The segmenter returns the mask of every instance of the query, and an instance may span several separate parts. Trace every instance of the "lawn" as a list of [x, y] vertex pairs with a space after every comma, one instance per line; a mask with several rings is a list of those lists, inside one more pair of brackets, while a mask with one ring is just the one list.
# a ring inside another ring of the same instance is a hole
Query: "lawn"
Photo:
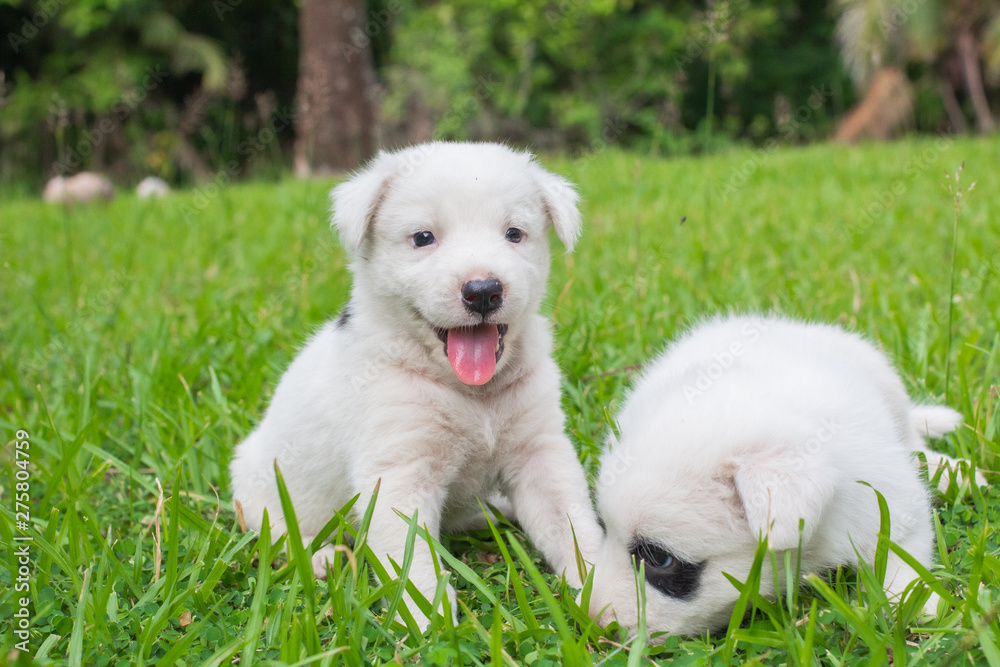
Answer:
[[[388, 621], [383, 596], [395, 597], [398, 584], [378, 582], [361, 558], [355, 570], [345, 561], [329, 581], [313, 582], [297, 549], [285, 557], [239, 529], [229, 499], [227, 467], [234, 447], [260, 418], [281, 372], [311, 331], [345, 304], [350, 288], [344, 257], [328, 227], [328, 182], [283, 181], [187, 191], [153, 202], [122, 195], [112, 203], [65, 208], [22, 199], [0, 201], [0, 428], [3, 443], [0, 520], [0, 662], [12, 659], [22, 615], [31, 621], [23, 664], [119, 665], [132, 664], [357, 664], [417, 661], [438, 664], [720, 664], [1000, 664], [1000, 548], [994, 527], [1000, 520], [1000, 492], [994, 487], [936, 497], [939, 562], [932, 575], [958, 602], [953, 612], [919, 626], [911, 608], [889, 606], [878, 592], [858, 587], [859, 573], [841, 571], [825, 587], [805, 585], [720, 634], [699, 638], [670, 637], [657, 646], [594, 627], [515, 528], [447, 537], [449, 575], [459, 591], [459, 625], [439, 619], [422, 638]], [[825, 146], [735, 151], [707, 158], [664, 159], [609, 150], [576, 159], [545, 159], [546, 165], [578, 182], [584, 201], [585, 234], [573, 255], [555, 253], [547, 309], [555, 324], [570, 435], [590, 476], [596, 472], [603, 436], [636, 368], [687, 325], [710, 313], [733, 310], [772, 310], [849, 327], [876, 339], [896, 363], [913, 398], [945, 402], [965, 413], [966, 426], [936, 447], [968, 457], [984, 470], [998, 470], [1000, 355], [1000, 140], [937, 139], [855, 148]], [[29, 528], [17, 530], [16, 494], [26, 489], [31, 498]], [[955, 206], [955, 172], [964, 161], [959, 187], [977, 186]]]

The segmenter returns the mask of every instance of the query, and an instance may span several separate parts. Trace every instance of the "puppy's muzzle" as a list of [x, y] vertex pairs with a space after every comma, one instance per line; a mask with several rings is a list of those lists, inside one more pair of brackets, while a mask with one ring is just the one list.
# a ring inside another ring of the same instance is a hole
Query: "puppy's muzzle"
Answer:
[[486, 279], [484, 280], [472, 280], [463, 284], [461, 291], [463, 304], [467, 310], [484, 318], [501, 307], [503, 303], [503, 285], [498, 279]]

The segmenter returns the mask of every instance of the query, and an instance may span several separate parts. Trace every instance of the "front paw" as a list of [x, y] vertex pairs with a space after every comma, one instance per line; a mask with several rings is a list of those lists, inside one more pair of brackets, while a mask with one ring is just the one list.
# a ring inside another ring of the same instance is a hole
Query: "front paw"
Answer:
[[564, 574], [565, 580], [568, 586], [578, 590], [583, 588], [583, 583], [575, 567], [565, 569]]
[[339, 551], [346, 549], [345, 547], [338, 547], [331, 544], [326, 544], [314, 553], [311, 560], [314, 574], [318, 579], [326, 580], [328, 568], [332, 567]]
[[[430, 624], [430, 618], [422, 612], [409, 593], [405, 593], [402, 602], [410, 613], [421, 633], [425, 633]], [[446, 595], [449, 605], [453, 625], [458, 625], [458, 620], [457, 609], [458, 609], [456, 593], [452, 585], [448, 584], [446, 590]], [[406, 625], [398, 611], [394, 620], [401, 624]], [[432, 601], [433, 595], [433, 591], [428, 591], [425, 597], [428, 601]], [[435, 614], [443, 614], [444, 610], [439, 608], [434, 611]]]
[[938, 609], [941, 598], [937, 593], [932, 592], [930, 596], [923, 606], [922, 615], [929, 619], [938, 617]]

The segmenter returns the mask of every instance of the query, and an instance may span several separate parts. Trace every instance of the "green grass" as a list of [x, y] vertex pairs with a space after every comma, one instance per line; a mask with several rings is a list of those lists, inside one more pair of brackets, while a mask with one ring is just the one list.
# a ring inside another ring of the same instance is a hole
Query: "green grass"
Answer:
[[[344, 304], [350, 287], [343, 256], [327, 227], [327, 183], [248, 184], [143, 203], [125, 195], [113, 203], [67, 209], [23, 200], [0, 202], [0, 431], [3, 436], [0, 521], [0, 662], [9, 659], [20, 596], [30, 597], [30, 654], [39, 664], [229, 664], [271, 660], [289, 664], [357, 664], [417, 661], [440, 664], [642, 664], [673, 659], [673, 664], [1000, 664], [1000, 549], [994, 527], [1000, 518], [997, 488], [938, 497], [939, 565], [926, 577], [958, 606], [927, 626], [914, 621], [924, 585], [899, 608], [888, 604], [867, 568], [791, 590], [778, 601], [763, 600], [746, 586], [741, 600], [753, 617], [715, 636], [618, 643], [617, 634], [594, 627], [515, 527], [442, 538], [445, 575], [459, 589], [459, 625], [438, 618], [424, 637], [387, 620], [386, 607], [401, 597], [400, 584], [362, 557], [338, 562], [327, 581], [314, 581], [296, 544], [288, 557], [239, 528], [229, 502], [227, 468], [233, 448], [259, 420], [279, 375], [309, 333]], [[997, 390], [1000, 360], [1000, 173], [995, 169], [1000, 140], [918, 141], [860, 148], [816, 147], [665, 161], [611, 151], [547, 164], [578, 182], [585, 201], [585, 234], [574, 255], [555, 254], [547, 311], [554, 317], [570, 434], [590, 475], [596, 471], [603, 436], [636, 367], [662, 349], [664, 340], [706, 313], [755, 308], [843, 324], [877, 339], [897, 364], [914, 398], [947, 402], [963, 412], [968, 425], [938, 446], [996, 471], [1000, 444]], [[16, 430], [30, 434], [30, 590], [18, 593], [15, 518]], [[953, 265], [953, 203], [942, 184], [965, 161], [964, 183], [979, 182], [961, 210]], [[337, 517], [327, 531], [341, 542], [357, 529]], [[865, 208], [882, 198], [885, 211], [864, 219]], [[953, 266], [956, 272], [952, 316], [948, 318]]]

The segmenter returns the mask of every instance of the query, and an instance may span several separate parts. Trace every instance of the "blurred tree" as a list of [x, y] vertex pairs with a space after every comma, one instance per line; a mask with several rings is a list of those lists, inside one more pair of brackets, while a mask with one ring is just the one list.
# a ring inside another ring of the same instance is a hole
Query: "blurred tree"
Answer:
[[955, 48], [960, 62], [965, 84], [976, 114], [979, 132], [990, 133], [996, 129], [985, 91], [983, 77], [979, 63], [980, 47], [989, 43], [982, 38], [984, 33], [995, 32], [1000, 24], [1000, 4], [993, 2], [984, 2], [977, 0], [953, 0], [945, 5], [944, 9], [947, 19], [945, 23], [953, 31]]
[[297, 175], [325, 174], [357, 168], [374, 151], [376, 119], [374, 93], [375, 77], [369, 43], [364, 31], [367, 22], [363, 0], [302, 0], [300, 12], [300, 64], [297, 93], [295, 168]]
[[833, 138], [834, 142], [855, 143], [865, 140], [885, 141], [901, 133], [913, 125], [913, 96], [912, 87], [903, 71], [896, 67], [883, 67], [877, 71], [870, 84], [862, 101], [841, 120]]
[[[853, 97], [833, 39], [834, 17], [827, 0], [549, 0], [61, 0], [0, 0], [0, 177], [38, 181], [62, 164], [72, 169], [103, 168], [118, 180], [135, 181], [150, 172], [178, 182], [280, 173], [293, 159], [300, 173], [339, 171], [359, 164], [377, 144], [390, 146], [432, 139], [504, 140], [545, 149], [587, 151], [615, 145], [656, 153], [685, 153], [728, 142], [807, 141], [827, 136], [834, 117]], [[992, 61], [986, 52], [983, 73], [988, 100], [1000, 71], [1000, 55]], [[977, 49], [1000, 42], [1000, 27], [995, 34], [976, 28]], [[957, 86], [965, 91], [958, 58], [954, 58]], [[293, 144], [292, 121], [298, 125], [300, 142]]]
[[866, 90], [879, 69], [892, 66], [903, 67], [916, 62], [929, 65], [944, 108], [954, 129], [963, 131], [966, 124], [957, 93], [963, 87], [970, 103], [980, 132], [993, 132], [996, 127], [990, 107], [981, 60], [985, 60], [994, 85], [1000, 77], [1000, 3], [995, 0], [928, 0], [921, 2], [910, 0], [836, 0], [835, 5], [839, 16], [836, 32], [843, 60], [859, 89]]
[[686, 1], [665, 4], [651, 1], [581, 0], [554, 3], [549, 0], [499, 0], [485, 4], [476, 0], [400, 0], [389, 53], [381, 72], [387, 84], [382, 114], [390, 144], [432, 137], [457, 139], [501, 137], [538, 146], [600, 147], [617, 142], [673, 151], [689, 149], [698, 136], [691, 132], [706, 116], [708, 65], [711, 61], [718, 80], [722, 115], [736, 118], [726, 129], [742, 133], [753, 99], [740, 94], [756, 75], [750, 51], [757, 40], [771, 39], [784, 28], [780, 22], [796, 3], [787, 0], [753, 3], [746, 0]]
[[[224, 92], [230, 72], [226, 54], [219, 42], [185, 29], [157, 0], [78, 0], [74, 2], [7, 0], [0, 13], [0, 29], [5, 28], [2, 61], [8, 96], [0, 111], [0, 138], [6, 147], [0, 159], [0, 174], [29, 165], [48, 175], [72, 173], [85, 168], [125, 171], [134, 145], [126, 123], [167, 101], [166, 91], [191, 76], [191, 86], [212, 95]], [[168, 148], [172, 154], [184, 148], [185, 139], [175, 135]], [[170, 112], [160, 108], [158, 115]]]
[[127, 183], [151, 173], [179, 182], [208, 178], [224, 180], [248, 174], [273, 174], [285, 168], [285, 151], [291, 147], [293, 107], [298, 54], [297, 0], [0, 0], [0, 72], [4, 83], [0, 98], [0, 180], [34, 183], [60, 170], [100, 169]]

